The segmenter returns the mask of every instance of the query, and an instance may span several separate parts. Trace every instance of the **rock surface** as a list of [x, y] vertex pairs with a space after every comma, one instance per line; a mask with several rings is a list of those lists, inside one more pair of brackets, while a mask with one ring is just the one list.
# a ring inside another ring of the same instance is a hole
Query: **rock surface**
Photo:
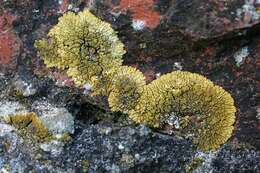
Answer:
[[[260, 172], [259, 161], [260, 138], [259, 103], [260, 43], [260, 22], [259, 1], [253, 0], [232, 0], [228, 1], [206, 0], [192, 0], [188, 2], [183, 0], [113, 0], [109, 1], [99, 0], [58, 0], [34, 1], [0, 1], [0, 172], [98, 172], [184, 172], [188, 170], [195, 172]], [[141, 125], [135, 125], [122, 115], [113, 114], [99, 108], [106, 108], [102, 101], [90, 98], [83, 89], [75, 88], [73, 82], [64, 71], [46, 68], [33, 46], [34, 40], [46, 37], [47, 32], [57, 21], [58, 17], [67, 11], [80, 11], [85, 7], [89, 8], [95, 15], [112, 24], [125, 46], [127, 53], [124, 57], [124, 64], [135, 66], [143, 72], [148, 83], [159, 75], [176, 70], [185, 70], [199, 73], [204, 75], [231, 93], [234, 98], [238, 111], [235, 131], [231, 140], [215, 153], [200, 153], [187, 139], [180, 139], [176, 136], [165, 135]], [[49, 130], [53, 133], [55, 138], [49, 141], [37, 142], [29, 140], [15, 128], [4, 121], [5, 117], [20, 112], [36, 112]], [[71, 134], [67, 136], [60, 135], [66, 133]]]

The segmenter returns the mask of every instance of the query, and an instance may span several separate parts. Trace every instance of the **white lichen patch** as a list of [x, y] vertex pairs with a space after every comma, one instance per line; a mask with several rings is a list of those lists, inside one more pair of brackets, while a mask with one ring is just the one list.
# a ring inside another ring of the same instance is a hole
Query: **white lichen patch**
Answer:
[[139, 30], [143, 30], [145, 28], [146, 24], [146, 22], [142, 20], [134, 20], [133, 19], [132, 24], [133, 29], [139, 31]]
[[15, 82], [15, 84], [16, 90], [21, 93], [24, 97], [28, 97], [36, 94], [37, 90], [33, 85], [32, 83], [29, 83], [23, 80], [19, 79]]
[[14, 127], [13, 127], [10, 125], [4, 123], [0, 123], [0, 135], [1, 137], [6, 135], [6, 134], [10, 133], [15, 130]]
[[244, 61], [246, 58], [250, 53], [248, 47], [249, 46], [246, 46], [244, 47], [234, 54], [234, 58], [237, 66], [240, 67], [240, 66]]
[[[8, 144], [9, 144], [7, 149], [9, 153], [10, 152], [11, 152], [15, 150], [17, 146], [17, 144], [19, 141], [20, 140], [16, 133], [16, 129], [12, 126], [8, 124], [4, 123], [0, 123], [0, 137], [4, 137], [2, 138], [7, 139]], [[0, 160], [0, 168], [1, 166], [1, 158]], [[2, 173], [1, 170], [0, 173]]]
[[0, 169], [0, 173], [10, 173], [10, 170], [4, 167]]
[[196, 153], [195, 157], [200, 158], [204, 161], [197, 169], [192, 172], [194, 173], [198, 173], [205, 172], [209, 173], [213, 172], [213, 169], [212, 164], [213, 160], [217, 157], [218, 151], [211, 151], [206, 153], [202, 152], [200, 152], [200, 151]]
[[32, 106], [34, 110], [38, 113], [40, 119], [44, 125], [51, 133], [55, 134], [59, 134], [68, 133], [73, 134], [74, 132], [74, 119], [71, 113], [69, 113], [67, 109], [62, 107], [60, 108], [56, 107], [53, 105], [45, 101], [36, 101]]
[[252, 22], [256, 21], [260, 19], [260, 13], [258, 9], [257, 8], [255, 0], [245, 0], [245, 2], [243, 6], [241, 8], [237, 9], [236, 14], [237, 12], [237, 17], [241, 19], [242, 18], [246, 18], [250, 17], [251, 21], [246, 21], [248, 22]]
[[18, 102], [14, 101], [7, 101], [3, 100], [5, 101], [0, 101], [0, 121], [2, 116], [2, 118], [5, 118], [9, 116], [13, 116], [19, 113], [27, 113], [28, 111], [25, 106], [24, 106]]
[[64, 145], [65, 145], [65, 143], [57, 140], [54, 140], [40, 144], [40, 148], [44, 151], [46, 152], [50, 152], [52, 154], [50, 155], [56, 156], [60, 155], [62, 153]]

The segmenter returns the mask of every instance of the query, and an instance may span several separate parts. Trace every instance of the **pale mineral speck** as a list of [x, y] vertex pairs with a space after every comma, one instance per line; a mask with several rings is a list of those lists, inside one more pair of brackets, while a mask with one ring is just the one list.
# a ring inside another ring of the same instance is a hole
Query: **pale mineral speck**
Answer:
[[134, 20], [133, 19], [132, 24], [133, 29], [138, 30], [143, 30], [145, 28], [146, 24], [146, 22], [141, 20]]
[[260, 14], [259, 9], [258, 11], [256, 4], [259, 3], [254, 1], [256, 0], [245, 0], [245, 1], [244, 5], [240, 8], [237, 9], [236, 14], [237, 12], [237, 17], [241, 19], [242, 19], [246, 16], [250, 16], [251, 21], [246, 21], [248, 22], [252, 22], [256, 21], [260, 19]]
[[256, 117], [260, 123], [260, 108], [257, 108], [257, 113]]
[[237, 66], [239, 67], [244, 61], [246, 57], [250, 54], [249, 51], [248, 46], [246, 46], [244, 47], [234, 54], [234, 58]]
[[86, 84], [82, 87], [84, 88], [84, 93], [87, 94], [91, 92], [92, 90], [92, 85], [90, 84]]
[[184, 69], [183, 68], [182, 64], [180, 63], [182, 62], [174, 62], [173, 69], [180, 70]]

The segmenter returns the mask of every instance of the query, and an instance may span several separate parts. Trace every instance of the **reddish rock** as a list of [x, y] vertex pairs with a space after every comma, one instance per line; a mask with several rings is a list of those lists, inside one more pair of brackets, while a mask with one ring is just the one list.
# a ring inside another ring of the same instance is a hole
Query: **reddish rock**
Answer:
[[254, 0], [246, 0], [227, 1], [211, 0], [189, 1], [176, 0], [172, 1], [170, 7], [164, 16], [164, 21], [172, 26], [178, 27], [184, 33], [190, 34], [195, 39], [207, 39], [222, 36], [227, 33], [239, 29], [250, 27], [260, 22], [260, 15], [257, 9], [257, 5]]

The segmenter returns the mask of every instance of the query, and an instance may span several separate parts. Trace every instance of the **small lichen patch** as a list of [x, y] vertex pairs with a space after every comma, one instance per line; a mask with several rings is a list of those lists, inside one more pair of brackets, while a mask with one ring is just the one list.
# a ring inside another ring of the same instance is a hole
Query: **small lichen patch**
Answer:
[[243, 6], [236, 11], [237, 15], [238, 18], [242, 18], [242, 20], [246, 23], [244, 24], [249, 25], [251, 23], [257, 22], [260, 18], [260, 14], [258, 8], [260, 7], [257, 7], [257, 2], [254, 1], [256, 0], [245, 0], [245, 2]]
[[66, 108], [62, 107], [57, 107], [53, 105], [46, 101], [36, 101], [32, 104], [32, 108], [39, 114], [39, 118], [44, 126], [53, 134], [59, 134], [68, 133], [73, 134], [74, 132], [74, 118], [72, 115]]
[[9, 125], [4, 123], [0, 123], [0, 136], [2, 136], [6, 135], [6, 134], [11, 132], [15, 130], [12, 126]]
[[88, 83], [91, 84], [91, 78], [95, 76], [99, 77], [100, 76], [107, 71], [122, 64], [122, 57], [125, 52], [124, 47], [109, 23], [103, 21], [95, 16], [88, 10], [85, 10], [77, 14], [69, 12], [60, 17], [58, 24], [51, 29], [48, 35], [50, 38], [49, 40], [43, 39], [35, 42], [35, 46], [39, 49], [40, 54], [43, 58], [45, 63], [48, 67], [56, 67], [62, 69], [67, 69], [67, 73], [74, 81], [79, 86], [83, 86]]
[[240, 50], [234, 54], [234, 58], [236, 62], [236, 64], [239, 68], [240, 66], [243, 62], [244, 62], [246, 57], [249, 55], [249, 51], [248, 46], [243, 47], [241, 50]]
[[50, 152], [53, 156], [57, 156], [61, 154], [63, 150], [64, 145], [66, 144], [61, 141], [56, 140], [52, 140], [50, 141], [45, 142], [41, 144], [40, 143], [40, 147], [43, 151], [48, 152]]
[[188, 173], [189, 173], [201, 166], [204, 161], [201, 157], [196, 157], [192, 159], [189, 164], [185, 166], [185, 172]]
[[31, 112], [30, 113], [22, 114], [18, 114], [9, 117], [9, 123], [14, 126], [19, 130], [26, 131], [26, 133], [31, 133], [35, 135], [39, 140], [43, 140], [51, 136], [48, 130], [43, 124], [39, 118], [35, 113]]
[[90, 165], [89, 161], [87, 160], [82, 160], [82, 168], [83, 172], [87, 172]]
[[114, 73], [112, 80], [111, 88], [111, 92], [109, 95], [108, 101], [112, 111], [119, 111], [127, 113], [135, 107], [137, 101], [141, 95], [144, 87], [145, 85], [145, 79], [143, 74], [135, 68], [126, 66], [122, 66], [112, 73]]
[[3, 120], [6, 117], [17, 114], [18, 113], [22, 113], [20, 114], [28, 112], [25, 106], [24, 106], [18, 102], [14, 101], [10, 101], [5, 100], [1, 101], [0, 102], [0, 120], [2, 116]]

